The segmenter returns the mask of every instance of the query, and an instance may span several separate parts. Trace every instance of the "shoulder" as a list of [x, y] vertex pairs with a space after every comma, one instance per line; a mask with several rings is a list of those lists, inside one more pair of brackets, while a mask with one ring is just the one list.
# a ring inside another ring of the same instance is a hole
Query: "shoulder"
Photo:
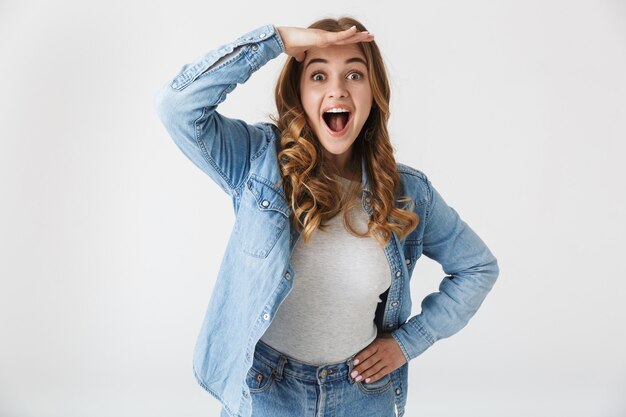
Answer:
[[268, 133], [272, 138], [270, 139], [275, 140], [280, 139], [281, 135], [281, 132], [277, 126], [273, 123], [265, 122], [260, 123], [264, 125]]
[[396, 164], [398, 172], [400, 176], [402, 184], [402, 194], [410, 196], [414, 199], [416, 204], [424, 203], [429, 201], [431, 194], [431, 186], [430, 181], [425, 173], [422, 171], [405, 164], [397, 162]]
[[263, 160], [268, 157], [275, 158], [275, 152], [266, 152], [270, 149], [275, 149], [274, 143], [280, 143], [280, 131], [277, 126], [272, 123], [266, 122], [258, 122], [252, 125], [252, 131], [256, 137], [255, 143], [255, 144], [251, 149], [250, 161], [258, 160], [261, 156]]
[[260, 122], [256, 124], [264, 130], [266, 139], [268, 143], [275, 143], [278, 150], [278, 144], [280, 144], [281, 136], [281, 132], [279, 128], [273, 123], [267, 122]]
[[425, 173], [419, 170], [408, 165], [402, 163], [396, 162], [397, 170], [401, 177], [408, 177], [408, 179], [425, 182], [425, 184], [428, 180]]

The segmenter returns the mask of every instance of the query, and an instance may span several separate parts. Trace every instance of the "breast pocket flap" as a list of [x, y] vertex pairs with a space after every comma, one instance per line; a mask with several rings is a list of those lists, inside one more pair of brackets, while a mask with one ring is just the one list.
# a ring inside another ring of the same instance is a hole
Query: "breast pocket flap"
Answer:
[[282, 185], [279, 180], [277, 184], [273, 184], [270, 180], [260, 177], [253, 173], [248, 180], [246, 185], [254, 197], [259, 210], [271, 210], [276, 211], [282, 214], [286, 217], [289, 217], [291, 211], [288, 205], [282, 189]]

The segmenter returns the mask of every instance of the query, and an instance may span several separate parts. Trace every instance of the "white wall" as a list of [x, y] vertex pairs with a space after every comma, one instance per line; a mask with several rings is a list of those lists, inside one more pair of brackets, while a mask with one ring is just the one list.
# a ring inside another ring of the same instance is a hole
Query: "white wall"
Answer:
[[[624, 141], [626, 137], [626, 4], [622, 1], [474, 1], [418, 2], [404, 9], [379, 1], [256, 2], [166, 1], [3, 1], [0, 5], [0, 196], [0, 415], [4, 417], [218, 416], [220, 404], [195, 383], [191, 366], [193, 347], [234, 219], [229, 198], [178, 151], [158, 119], [153, 106], [154, 93], [184, 65], [213, 48], [263, 24], [303, 26], [321, 17], [349, 14], [362, 20], [375, 37], [387, 61], [393, 89], [391, 132], [398, 160], [425, 171], [443, 196], [482, 237], [498, 258], [502, 275], [472, 322], [456, 336], [440, 341], [411, 363], [407, 416], [554, 417], [618, 417], [626, 415], [625, 246]], [[264, 66], [219, 109], [226, 114], [256, 123], [273, 111], [272, 90], [284, 55]], [[444, 274], [438, 264], [424, 257], [413, 275], [414, 314], [419, 312], [421, 298], [435, 289]]]

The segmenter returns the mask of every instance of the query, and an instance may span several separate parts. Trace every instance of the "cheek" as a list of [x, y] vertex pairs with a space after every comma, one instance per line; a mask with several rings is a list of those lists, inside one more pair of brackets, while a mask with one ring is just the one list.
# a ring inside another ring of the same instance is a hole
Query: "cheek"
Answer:
[[369, 107], [371, 107], [373, 102], [373, 96], [370, 88], [366, 87], [357, 91], [356, 93], [358, 96], [359, 102], [363, 105]]
[[305, 88], [306, 89], [301, 89], [301, 103], [304, 110], [306, 114], [309, 118], [313, 120], [317, 120], [317, 116], [319, 112], [319, 104], [318, 106], [319, 101], [313, 91]]

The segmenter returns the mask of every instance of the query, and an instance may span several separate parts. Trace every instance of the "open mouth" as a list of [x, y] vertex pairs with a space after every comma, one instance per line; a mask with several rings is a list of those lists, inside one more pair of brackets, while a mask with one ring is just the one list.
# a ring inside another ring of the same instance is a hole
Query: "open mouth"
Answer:
[[351, 114], [349, 111], [342, 109], [331, 109], [323, 114], [323, 119], [328, 128], [332, 133], [339, 134], [343, 133], [346, 129], [349, 123], [351, 118]]

